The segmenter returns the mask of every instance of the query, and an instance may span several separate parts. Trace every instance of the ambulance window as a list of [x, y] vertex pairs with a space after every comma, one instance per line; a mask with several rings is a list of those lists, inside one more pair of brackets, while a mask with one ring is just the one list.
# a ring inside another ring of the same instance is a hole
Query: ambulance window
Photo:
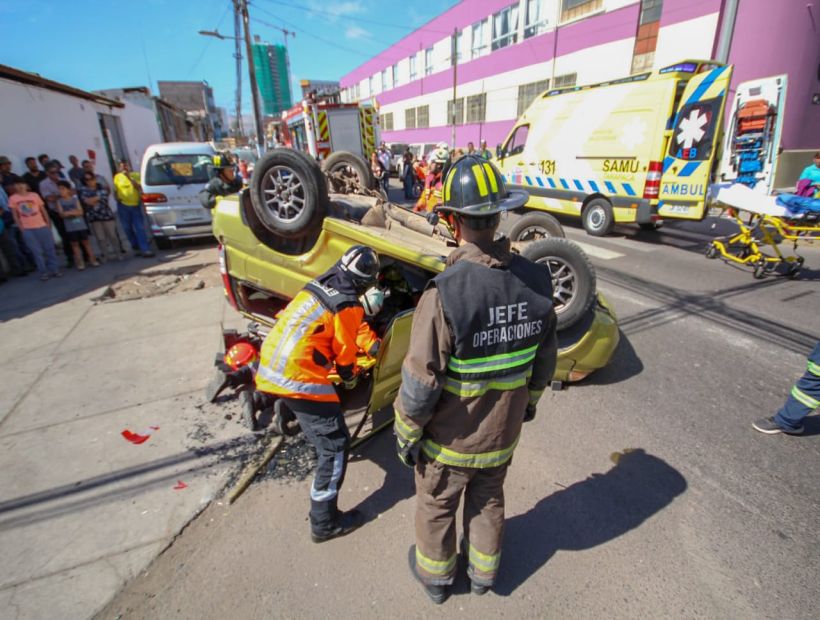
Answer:
[[683, 106], [676, 117], [673, 129], [674, 134], [669, 146], [669, 155], [676, 158], [691, 161], [702, 161], [711, 158], [714, 145], [716, 120], [719, 110], [718, 106], [723, 99], [700, 101]]
[[505, 150], [507, 155], [515, 155], [523, 152], [526, 144], [529, 129], [529, 125], [521, 125], [516, 128], [507, 143]]

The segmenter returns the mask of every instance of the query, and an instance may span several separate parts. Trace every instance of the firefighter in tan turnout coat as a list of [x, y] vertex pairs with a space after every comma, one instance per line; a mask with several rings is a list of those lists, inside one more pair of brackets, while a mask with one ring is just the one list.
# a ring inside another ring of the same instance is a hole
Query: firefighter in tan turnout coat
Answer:
[[410, 568], [435, 604], [446, 600], [457, 566], [456, 512], [464, 495], [462, 554], [466, 555], [472, 593], [483, 594], [493, 585], [499, 567], [504, 521], [503, 483], [526, 416], [534, 416], [536, 403], [554, 373], [557, 352], [555, 312], [553, 308], [551, 277], [548, 268], [511, 253], [508, 238], [494, 239], [501, 211], [519, 207], [527, 200], [526, 192], [507, 192], [502, 176], [492, 163], [468, 154], [453, 165], [444, 183], [442, 210], [454, 214], [455, 232], [461, 244], [448, 258], [446, 270], [435, 278], [422, 296], [415, 311], [409, 349], [402, 368], [402, 384], [395, 406], [398, 457], [407, 465], [415, 467], [416, 501], [416, 545], [410, 549]]

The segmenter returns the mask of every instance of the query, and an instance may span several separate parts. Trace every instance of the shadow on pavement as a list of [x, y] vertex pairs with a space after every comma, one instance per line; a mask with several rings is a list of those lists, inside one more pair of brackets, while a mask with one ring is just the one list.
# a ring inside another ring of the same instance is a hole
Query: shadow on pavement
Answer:
[[698, 293], [647, 280], [636, 275], [605, 267], [599, 266], [597, 272], [600, 280], [614, 285], [660, 303], [659, 307], [651, 308], [618, 320], [622, 333], [630, 336], [690, 316], [713, 323], [741, 335], [781, 346], [793, 352], [803, 354], [814, 346], [816, 336], [800, 329], [726, 304], [726, 300], [763, 287], [777, 287], [789, 281], [785, 279], [757, 280], [713, 293]]
[[608, 385], [624, 381], [640, 374], [644, 369], [644, 365], [628, 338], [621, 331], [619, 342], [612, 358], [606, 366], [598, 370], [578, 385]]
[[53, 278], [45, 282], [40, 281], [39, 277], [34, 271], [25, 277], [12, 279], [0, 286], [0, 321], [5, 321], [26, 316], [43, 309], [95, 291], [134, 276], [148, 270], [153, 270], [162, 265], [172, 266], [174, 262], [214, 245], [216, 241], [212, 239], [206, 240], [182, 240], [172, 249], [158, 252], [154, 258], [130, 257], [122, 261], [111, 261], [97, 268], [87, 267], [82, 273], [72, 269], [64, 269], [62, 278]]
[[687, 489], [687, 482], [679, 472], [664, 461], [638, 448], [611, 455], [615, 466], [605, 473], [597, 473], [541, 500], [528, 512], [507, 520], [501, 569], [494, 591], [501, 596], [508, 596], [549, 561], [558, 550], [585, 550], [608, 542], [634, 529], [667, 506]]
[[367, 460], [371, 461], [383, 469], [385, 474], [381, 487], [376, 489], [356, 507], [365, 514], [367, 521], [373, 520], [393, 507], [399, 502], [415, 495], [415, 491], [413, 470], [401, 464], [396, 455], [395, 436], [388, 430], [383, 430], [371, 439], [356, 447], [352, 450], [350, 459], [351, 463], [361, 460]]

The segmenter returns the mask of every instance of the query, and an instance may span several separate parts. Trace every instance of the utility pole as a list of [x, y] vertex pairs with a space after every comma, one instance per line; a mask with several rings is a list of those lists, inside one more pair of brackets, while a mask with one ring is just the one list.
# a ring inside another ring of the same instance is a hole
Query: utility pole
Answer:
[[236, 60], [236, 80], [235, 113], [236, 117], [235, 124], [235, 136], [243, 136], [241, 103], [242, 95], [242, 71], [241, 66], [242, 62], [241, 43], [241, 21], [239, 0], [234, 0], [234, 27], [235, 51], [234, 55]]
[[253, 59], [247, 0], [236, 0], [240, 5], [241, 10], [246, 48], [246, 53], [248, 60], [250, 84], [253, 105], [257, 148], [257, 153], [261, 157], [265, 150], [265, 136], [263, 130], [258, 90]]
[[458, 51], [457, 47], [458, 35], [458, 29], [454, 28], [451, 47], [451, 55], [453, 71], [452, 108], [452, 115], [451, 117], [452, 127], [451, 149], [455, 149], [456, 141], [456, 113], [457, 75]]

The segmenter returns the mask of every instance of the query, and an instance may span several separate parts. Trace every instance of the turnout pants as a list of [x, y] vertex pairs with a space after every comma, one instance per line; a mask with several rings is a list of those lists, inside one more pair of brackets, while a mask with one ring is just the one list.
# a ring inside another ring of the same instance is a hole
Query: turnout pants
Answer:
[[282, 398], [286, 405], [293, 411], [306, 437], [317, 451], [317, 466], [310, 494], [310, 510], [309, 514], [312, 532], [318, 535], [324, 535], [333, 530], [339, 513], [337, 507], [338, 493], [345, 477], [350, 439], [350, 435], [344, 420], [340, 404], [336, 402], [319, 402], [300, 399]]
[[418, 575], [427, 585], [451, 585], [455, 577], [457, 556], [455, 520], [462, 494], [464, 498], [463, 523], [463, 551], [468, 559], [468, 575], [474, 583], [487, 586], [493, 585], [499, 568], [504, 522], [504, 493], [503, 486], [509, 464], [485, 469], [448, 466], [428, 459], [422, 454], [415, 470], [416, 504], [415, 526], [416, 534], [416, 562]]
[[775, 422], [782, 428], [790, 430], [797, 430], [801, 428], [803, 419], [820, 406], [820, 342], [818, 342], [808, 359], [806, 371], [793, 387], [787, 401], [775, 416]]

